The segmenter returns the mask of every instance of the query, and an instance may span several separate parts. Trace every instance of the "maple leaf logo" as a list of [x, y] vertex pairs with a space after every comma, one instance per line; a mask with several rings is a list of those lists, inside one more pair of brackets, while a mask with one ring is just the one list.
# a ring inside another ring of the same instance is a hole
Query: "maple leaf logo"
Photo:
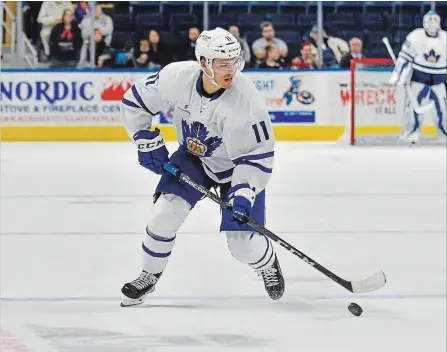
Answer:
[[440, 55], [437, 55], [435, 51], [432, 48], [428, 54], [424, 54], [424, 56], [427, 62], [434, 63], [439, 61]]
[[222, 139], [218, 137], [209, 137], [208, 139], [209, 132], [205, 126], [202, 123], [194, 121], [190, 126], [185, 120], [182, 120], [183, 147], [193, 154], [199, 156], [204, 157], [208, 157], [212, 156], [213, 152], [222, 144]]
[[131, 87], [133, 83], [129, 79], [118, 80], [114, 80], [110, 77], [104, 84], [103, 90], [101, 94], [101, 99], [108, 101], [121, 101], [126, 91]]

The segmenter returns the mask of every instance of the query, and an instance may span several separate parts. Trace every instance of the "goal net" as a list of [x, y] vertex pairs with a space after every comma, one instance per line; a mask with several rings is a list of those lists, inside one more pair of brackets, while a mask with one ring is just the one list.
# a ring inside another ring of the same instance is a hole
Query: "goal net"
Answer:
[[[350, 69], [350, 99], [345, 128], [345, 132], [341, 140], [352, 145], [357, 144], [369, 145], [374, 144], [399, 144], [404, 120], [404, 110], [407, 98], [404, 87], [396, 87], [388, 83], [394, 67], [393, 60], [384, 58], [352, 59]], [[422, 131], [421, 142], [425, 143], [435, 139], [435, 129], [431, 118], [427, 116], [421, 116], [421, 121], [424, 126]], [[432, 110], [427, 112], [423, 115], [433, 114]]]

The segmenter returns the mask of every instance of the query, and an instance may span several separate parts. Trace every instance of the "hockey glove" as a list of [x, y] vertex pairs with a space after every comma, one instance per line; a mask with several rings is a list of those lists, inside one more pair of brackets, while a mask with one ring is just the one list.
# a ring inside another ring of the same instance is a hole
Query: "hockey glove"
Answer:
[[169, 161], [169, 154], [167, 149], [165, 146], [163, 137], [160, 133], [159, 129], [157, 127], [154, 131], [144, 130], [139, 131], [134, 134], [133, 138], [138, 148], [138, 160], [141, 165], [146, 168], [159, 175], [164, 172], [163, 165]]
[[248, 222], [246, 217], [250, 217], [255, 198], [255, 192], [250, 188], [248, 184], [241, 184], [231, 188], [229, 192], [230, 194], [230, 202], [232, 205], [232, 213], [233, 217], [241, 223]]

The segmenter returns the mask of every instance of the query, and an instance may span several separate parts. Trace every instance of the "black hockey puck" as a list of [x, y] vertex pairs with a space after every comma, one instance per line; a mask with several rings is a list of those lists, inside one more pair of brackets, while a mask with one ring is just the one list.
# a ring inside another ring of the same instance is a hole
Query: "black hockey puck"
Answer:
[[349, 311], [354, 315], [358, 317], [359, 316], [363, 313], [363, 311], [361, 307], [358, 304], [354, 303], [350, 303], [350, 305], [348, 307]]

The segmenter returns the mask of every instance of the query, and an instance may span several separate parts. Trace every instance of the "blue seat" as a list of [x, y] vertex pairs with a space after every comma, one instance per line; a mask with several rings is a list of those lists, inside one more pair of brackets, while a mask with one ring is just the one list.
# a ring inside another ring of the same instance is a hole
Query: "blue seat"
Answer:
[[237, 23], [239, 27], [245, 31], [248, 30], [260, 29], [260, 25], [262, 22], [266, 20], [266, 16], [263, 14], [256, 14], [249, 13], [245, 14], [240, 14], [237, 18]]
[[[413, 21], [415, 29], [416, 28], [422, 28], [423, 24], [423, 16], [419, 14], [420, 15], [415, 15]], [[447, 13], [447, 8], [446, 11]], [[447, 25], [447, 22], [445, 22], [446, 23]]]
[[380, 47], [376, 47], [371, 49], [371, 56], [374, 58], [389, 58], [389, 55], [387, 50], [385, 47], [381, 48]]
[[249, 31], [245, 32], [245, 36], [244, 36], [248, 44], [251, 46], [252, 43], [256, 40], [262, 37], [261, 32], [258, 30], [254, 31]]
[[414, 28], [413, 19], [413, 15], [401, 14], [399, 15], [389, 15], [387, 18], [387, 23], [389, 27], [393, 30], [394, 29], [405, 29], [409, 30]]
[[193, 26], [196, 26], [198, 23], [197, 18], [195, 14], [191, 14], [188, 13], [184, 14], [172, 14], [170, 17], [169, 24], [171, 28], [171, 29], [176, 30], [188, 29]]
[[364, 10], [365, 6], [365, 2], [361, 1], [336, 1], [334, 5], [334, 13], [345, 12], [351, 12], [360, 13]]
[[385, 24], [382, 15], [378, 13], [366, 13], [362, 15], [361, 16], [361, 22], [363, 26], [363, 28], [368, 29], [383, 29]]
[[157, 13], [140, 13], [136, 15], [135, 20], [137, 30], [141, 28], [152, 29], [160, 29], [164, 26], [163, 17], [161, 14]]
[[315, 25], [317, 25], [317, 15], [313, 14], [297, 14], [296, 26], [301, 29], [309, 30]]
[[248, 7], [248, 12], [251, 13], [278, 13], [279, 11], [279, 2], [275, 1], [250, 1]]
[[392, 39], [393, 38], [388, 38], [390, 37], [390, 33], [387, 31], [370, 31], [368, 37], [368, 47], [374, 47], [375, 45], [379, 46], [379, 45], [384, 47], [382, 40], [385, 37], [389, 37], [387, 38]]
[[[350, 39], [354, 37], [358, 37], [359, 38], [363, 40], [361, 41], [365, 41], [365, 37], [364, 32], [360, 31], [356, 30], [358, 31], [349, 30], [351, 31], [340, 31], [340, 38], [344, 39], [345, 41], [349, 42]], [[335, 36], [335, 34], [331, 32], [329, 32], [329, 34]], [[365, 44], [367, 44], [366, 42]]]
[[192, 2], [186, 1], [174, 1], [176, 2], [170, 1], [163, 1], [162, 4], [163, 8], [163, 12], [167, 14], [168, 18], [171, 14], [178, 13], [191, 13], [193, 9], [192, 4]]
[[364, 4], [364, 12], [367, 13], [381, 13], [379, 14], [387, 13], [391, 13], [393, 10], [394, 2], [392, 1], [365, 1]]
[[248, 13], [248, 3], [243, 1], [221, 1], [219, 2], [218, 13], [221, 14], [223, 13], [227, 14], [231, 13], [236, 14]]
[[275, 29], [279, 30], [282, 29], [288, 29], [290, 30], [295, 28], [295, 16], [292, 14], [271, 14], [266, 16], [266, 18], [270, 20], [273, 24]]
[[230, 25], [235, 24], [237, 24], [237, 19], [235, 19], [234, 15], [230, 14], [214, 14], [209, 16], [209, 22], [210, 26], [208, 27], [212, 28], [219, 27], [227, 29]]
[[325, 25], [329, 27], [331, 26], [335, 26], [340, 27], [345, 29], [358, 27], [358, 25], [355, 14], [353, 13], [329, 13], [326, 17]]
[[300, 32], [296, 30], [291, 30], [293, 31], [276, 31], [274, 36], [286, 42], [286, 44], [296, 42], [300, 43], [302, 40], [302, 38]]
[[129, 14], [116, 14], [112, 16], [111, 15], [113, 22], [115, 31], [123, 31], [130, 30], [132, 29], [131, 18]]
[[134, 14], [143, 13], [162, 13], [163, 11], [163, 3], [159, 1], [130, 1], [129, 4], [131, 13], [136, 13]]
[[279, 13], [284, 13], [301, 14], [305, 13], [308, 14], [311, 10], [312, 7], [313, 9], [316, 5], [316, 1], [280, 1], [279, 4], [278, 9]]
[[397, 44], [402, 44], [404, 43], [406, 38], [408, 34], [408, 31], [405, 31], [397, 30], [394, 36], [394, 42]]
[[129, 41], [130, 41], [134, 42], [135, 38], [135, 32], [114, 31], [112, 38], [111, 47], [117, 49], [121, 49], [123, 48], [125, 43]]

